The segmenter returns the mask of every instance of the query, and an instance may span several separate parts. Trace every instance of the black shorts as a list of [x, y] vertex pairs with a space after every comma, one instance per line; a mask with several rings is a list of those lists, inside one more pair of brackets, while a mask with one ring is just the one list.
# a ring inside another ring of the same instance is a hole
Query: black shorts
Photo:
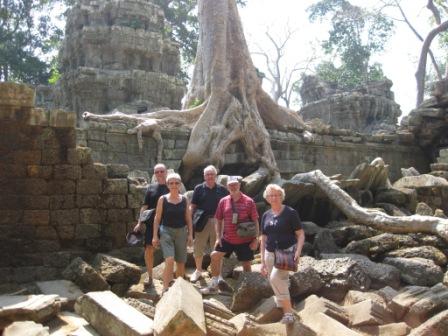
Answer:
[[221, 245], [223, 246], [217, 245], [215, 248], [216, 251], [226, 253], [226, 257], [230, 256], [234, 251], [237, 256], [238, 261], [250, 261], [254, 259], [254, 253], [252, 249], [250, 247], [250, 242], [246, 243], [238, 244], [232, 244], [223, 239], [221, 239]]
[[[153, 223], [149, 224], [146, 224], [145, 237], [145, 246], [152, 246], [153, 234]], [[160, 233], [159, 236], [158, 234], [159, 238], [160, 238]]]

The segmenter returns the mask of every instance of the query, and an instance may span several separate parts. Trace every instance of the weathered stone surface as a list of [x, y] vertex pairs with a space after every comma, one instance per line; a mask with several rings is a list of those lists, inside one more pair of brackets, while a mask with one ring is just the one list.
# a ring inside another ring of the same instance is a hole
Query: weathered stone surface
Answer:
[[324, 282], [321, 278], [319, 272], [311, 266], [303, 266], [299, 263], [298, 271], [294, 273], [290, 276], [290, 295], [293, 297], [300, 296], [308, 294], [318, 293], [320, 289], [324, 286]]
[[405, 322], [400, 322], [398, 323], [392, 323], [384, 325], [378, 326], [362, 326], [355, 329], [359, 331], [365, 335], [386, 336], [403, 336], [408, 335], [411, 329]]
[[332, 235], [331, 231], [329, 230], [324, 229], [317, 233], [314, 239], [313, 246], [314, 252], [316, 256], [320, 256], [322, 254], [335, 253], [339, 253], [340, 249], [336, 244]]
[[113, 336], [117, 335], [130, 336], [148, 336], [153, 335], [153, 321], [132, 307], [127, 304], [116, 295], [109, 291], [102, 292], [90, 292], [80, 297], [75, 304], [75, 311], [82, 316], [103, 336]]
[[134, 284], [139, 282], [141, 274], [141, 270], [139, 266], [104, 254], [97, 254], [94, 259], [92, 263], [93, 267], [110, 283], [115, 283]]
[[448, 334], [448, 310], [444, 310], [436, 315], [429, 319], [418, 327], [411, 331], [410, 336], [442, 336]]
[[443, 266], [447, 264], [447, 258], [445, 254], [434, 246], [419, 246], [417, 247], [405, 248], [392, 251], [386, 253], [385, 256], [392, 257], [412, 258], [415, 257], [427, 259], [434, 261], [434, 263], [440, 266]]
[[418, 242], [414, 240], [411, 236], [407, 235], [387, 233], [384, 233], [379, 235], [361, 240], [350, 242], [345, 248], [345, 253], [350, 253], [361, 254], [369, 256], [375, 256], [380, 255], [388, 251], [398, 249], [398, 248], [418, 246]]
[[52, 320], [48, 323], [51, 327], [51, 336], [64, 336], [68, 335], [79, 336], [100, 336], [95, 330], [84, 318], [79, 315], [72, 312], [62, 311]]
[[399, 206], [406, 205], [404, 204], [408, 203], [409, 199], [408, 195], [401, 190], [393, 188], [389, 188], [391, 189], [384, 189], [378, 190], [376, 194], [375, 195], [375, 203], [390, 203]]
[[394, 318], [393, 313], [386, 308], [386, 306], [374, 301], [369, 299], [349, 306], [344, 307], [348, 314], [350, 319], [349, 324], [352, 327], [357, 327], [365, 325], [381, 325], [395, 322]]
[[129, 166], [125, 164], [108, 164], [106, 165], [107, 169], [107, 173], [108, 177], [113, 179], [118, 178], [125, 178], [128, 176], [129, 170]]
[[324, 259], [330, 259], [346, 257], [352, 260], [356, 261], [370, 279], [371, 283], [370, 287], [373, 289], [379, 289], [385, 286], [389, 286], [394, 288], [398, 288], [400, 284], [400, 274], [398, 269], [393, 266], [387, 264], [381, 263], [376, 263], [372, 261], [367, 257], [363, 255], [355, 254], [323, 254], [321, 257]]
[[154, 319], [154, 330], [156, 334], [162, 336], [189, 335], [206, 335], [206, 329], [204, 311], [202, 303], [202, 297], [192, 284], [178, 277], [172, 287], [162, 297], [156, 307], [156, 311]]
[[343, 324], [348, 325], [350, 317], [345, 308], [327, 299], [314, 295], [310, 295], [304, 300], [295, 305], [295, 309], [301, 317], [314, 314], [321, 313], [329, 316]]
[[278, 322], [282, 318], [283, 312], [281, 308], [277, 306], [274, 295], [272, 297], [264, 299], [259, 303], [251, 313], [254, 317], [257, 323], [271, 323]]
[[38, 324], [32, 321], [24, 321], [22, 322], [15, 322], [10, 325], [6, 328], [4, 330], [2, 334], [4, 336], [41, 336], [45, 336], [49, 335], [49, 328], [45, 327], [41, 324]]
[[220, 317], [209, 313], [205, 313], [206, 324], [207, 330], [207, 336], [236, 336], [237, 332], [235, 325], [231, 322], [226, 319]]
[[103, 193], [106, 194], [127, 194], [128, 192], [128, 184], [127, 179], [119, 178], [108, 178], [110, 179], [105, 179], [103, 182]]
[[370, 289], [371, 281], [370, 279], [356, 261], [345, 258], [339, 258], [323, 260], [318, 260], [308, 257], [302, 257], [299, 266], [300, 268], [308, 266], [312, 267], [316, 270], [324, 284], [319, 291], [318, 294], [335, 301], [341, 301], [345, 296], [348, 290], [352, 289], [365, 290]]
[[431, 286], [443, 280], [443, 274], [442, 269], [431, 260], [420, 258], [398, 258], [400, 257], [394, 258], [388, 257], [383, 260], [384, 263], [394, 266], [400, 270], [401, 274], [401, 279], [405, 282], [411, 285], [424, 286]]
[[250, 175], [246, 176], [242, 181], [242, 183], [241, 190], [248, 195], [254, 196], [259, 192], [260, 192], [264, 182], [268, 178], [269, 174], [268, 170], [264, 168], [260, 168], [255, 172]]
[[431, 317], [436, 313], [440, 311], [448, 309], [448, 288], [440, 283], [432, 287], [428, 292], [427, 292], [416, 302], [410, 307], [407, 313], [404, 317], [404, 321], [410, 326], [415, 328]]
[[204, 310], [205, 312], [224, 319], [228, 320], [235, 316], [235, 314], [222, 303], [214, 298], [209, 298], [211, 299], [205, 299], [203, 300]]
[[411, 168], [401, 168], [401, 172], [403, 177], [410, 176], [417, 176], [421, 174], [413, 167], [409, 167]]
[[344, 222], [334, 221], [329, 223], [326, 227], [332, 230], [332, 235], [335, 241], [338, 246], [345, 246], [352, 241], [356, 241], [361, 240], [375, 236], [381, 233], [380, 232], [370, 227], [363, 225], [357, 225], [353, 223], [349, 222]]
[[418, 301], [426, 296], [430, 288], [418, 286], [407, 286], [399, 291], [399, 292], [390, 302], [388, 307], [393, 311], [397, 320], [402, 320], [404, 316], [411, 306]]
[[259, 273], [247, 272], [241, 273], [235, 286], [235, 291], [233, 297], [231, 308], [232, 312], [237, 312], [246, 311], [252, 308], [260, 299], [270, 297], [274, 294], [268, 280]]
[[76, 284], [82, 289], [87, 292], [87, 291], [108, 290], [110, 287], [102, 275], [99, 273], [91, 266], [79, 257], [76, 257], [67, 267], [62, 273], [62, 274], [65, 279], [73, 281]]
[[448, 181], [443, 178], [437, 177], [428, 174], [424, 174], [417, 176], [412, 176], [404, 177], [393, 183], [393, 188], [407, 188], [414, 189], [423, 188], [446, 187], [448, 186]]
[[41, 293], [46, 295], [53, 294], [57, 294], [59, 297], [62, 304], [62, 309], [73, 309], [74, 304], [76, 299], [84, 294], [73, 282], [65, 280], [54, 280], [52, 281], [46, 281], [36, 282], [36, 285], [39, 289]]
[[433, 211], [430, 206], [423, 202], [419, 202], [417, 205], [415, 212], [416, 214], [424, 216], [433, 216]]
[[142, 298], [138, 299], [130, 297], [124, 298], [125, 302], [139, 311], [149, 318], [154, 320], [155, 312], [156, 308], [152, 300], [150, 300]]
[[13, 321], [21, 321], [28, 320], [36, 322], [44, 322], [56, 315], [59, 311], [61, 306], [58, 295], [0, 295], [0, 329], [1, 329]]
[[364, 292], [353, 290], [349, 290], [351, 291], [348, 291], [344, 299], [343, 304], [344, 306], [353, 305], [366, 300], [370, 300], [377, 303], [382, 305], [386, 305], [387, 301], [380, 295], [378, 293], [372, 292]]

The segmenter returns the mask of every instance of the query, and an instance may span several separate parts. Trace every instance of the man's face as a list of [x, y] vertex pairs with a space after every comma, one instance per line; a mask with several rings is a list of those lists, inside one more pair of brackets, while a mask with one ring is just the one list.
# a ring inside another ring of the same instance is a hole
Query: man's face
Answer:
[[234, 194], [239, 192], [240, 190], [240, 183], [236, 182], [228, 184], [227, 183], [227, 188], [230, 194]]
[[204, 181], [209, 185], [211, 185], [215, 183], [216, 179], [216, 173], [215, 173], [212, 171], [208, 171], [204, 172]]
[[165, 184], [167, 175], [167, 170], [165, 167], [161, 166], [156, 166], [154, 170], [154, 173], [158, 182], [158, 183]]

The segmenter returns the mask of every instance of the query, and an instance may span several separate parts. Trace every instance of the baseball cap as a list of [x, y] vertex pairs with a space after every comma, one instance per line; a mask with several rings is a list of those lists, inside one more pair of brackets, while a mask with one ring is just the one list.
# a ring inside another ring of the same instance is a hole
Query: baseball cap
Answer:
[[239, 183], [240, 181], [239, 182], [239, 177], [237, 176], [228, 176], [227, 181], [227, 185], [234, 183]]

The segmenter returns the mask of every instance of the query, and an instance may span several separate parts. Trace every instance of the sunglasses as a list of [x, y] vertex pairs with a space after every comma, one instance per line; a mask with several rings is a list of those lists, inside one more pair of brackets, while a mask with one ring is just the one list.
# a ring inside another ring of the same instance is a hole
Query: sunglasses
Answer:
[[168, 182], [169, 185], [180, 185], [180, 182], [176, 181], [174, 182]]
[[163, 173], [167, 172], [164, 170], [160, 170], [158, 171], [154, 171], [155, 174]]

